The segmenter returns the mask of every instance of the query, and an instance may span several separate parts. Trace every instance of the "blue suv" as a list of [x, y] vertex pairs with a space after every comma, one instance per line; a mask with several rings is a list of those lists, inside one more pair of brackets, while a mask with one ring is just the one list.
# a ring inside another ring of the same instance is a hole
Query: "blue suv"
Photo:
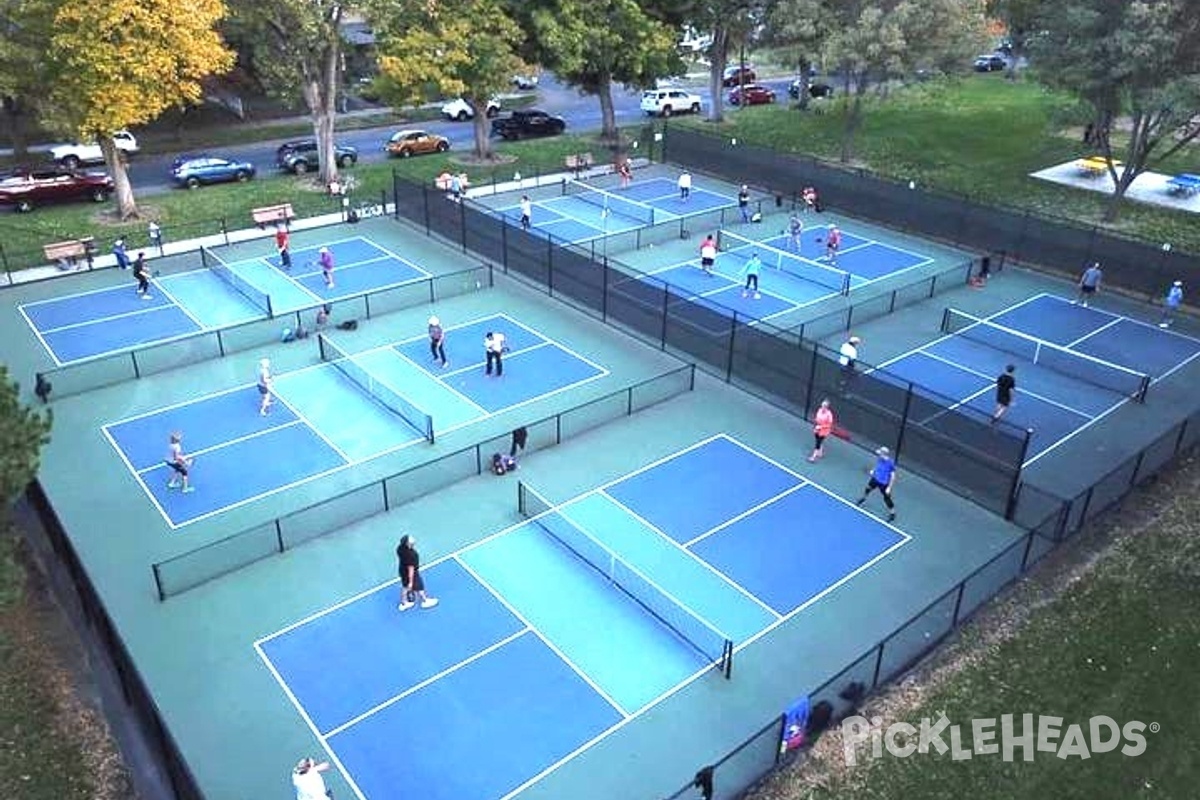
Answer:
[[208, 184], [224, 182], [244, 182], [254, 177], [256, 170], [252, 163], [207, 155], [183, 155], [174, 160], [170, 175], [176, 185], [192, 189]]

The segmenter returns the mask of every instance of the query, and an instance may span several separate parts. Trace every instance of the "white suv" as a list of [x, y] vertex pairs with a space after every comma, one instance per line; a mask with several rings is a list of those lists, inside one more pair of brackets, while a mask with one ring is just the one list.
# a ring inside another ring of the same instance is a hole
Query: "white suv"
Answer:
[[646, 114], [667, 117], [677, 113], [700, 113], [702, 105], [700, 96], [678, 89], [656, 89], [645, 91], [642, 96], [640, 107]]
[[[82, 164], [91, 164], [104, 162], [104, 157], [98, 142], [82, 143], [76, 143], [56, 145], [51, 148], [50, 152], [53, 159], [68, 169], [73, 169]], [[113, 134], [113, 140], [117, 150], [126, 156], [136, 153], [139, 148], [136, 138], [127, 131], [118, 131]]]
[[[440, 109], [442, 116], [448, 120], [466, 121], [474, 118], [474, 112], [471, 106], [465, 99], [458, 98], [444, 103]], [[494, 117], [501, 111], [501, 102], [494, 98], [487, 101], [485, 114], [489, 119]]]

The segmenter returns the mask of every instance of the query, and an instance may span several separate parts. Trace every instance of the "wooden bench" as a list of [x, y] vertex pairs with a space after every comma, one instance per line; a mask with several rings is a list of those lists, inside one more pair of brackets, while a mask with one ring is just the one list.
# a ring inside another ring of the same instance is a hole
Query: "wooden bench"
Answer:
[[77, 269], [79, 259], [86, 259], [89, 254], [88, 244], [83, 240], [67, 240], [59, 242], [47, 244], [43, 248], [45, 257], [51, 263], [58, 265], [63, 269]]
[[[1080, 159], [1075, 162], [1075, 166], [1084, 174], [1090, 177], [1098, 177], [1108, 173], [1110, 162], [1102, 156], [1091, 156], [1091, 157]], [[1122, 166], [1122, 162], [1114, 160], [1110, 163], [1114, 169], [1118, 169]]]
[[282, 222], [286, 225], [296, 216], [290, 203], [262, 207], [253, 209], [251, 213], [253, 221], [260, 228], [264, 228], [268, 225], [273, 225]]
[[575, 172], [577, 177], [583, 170], [591, 168], [595, 163], [593, 155], [589, 153], [572, 154], [565, 157], [565, 164], [566, 168]]

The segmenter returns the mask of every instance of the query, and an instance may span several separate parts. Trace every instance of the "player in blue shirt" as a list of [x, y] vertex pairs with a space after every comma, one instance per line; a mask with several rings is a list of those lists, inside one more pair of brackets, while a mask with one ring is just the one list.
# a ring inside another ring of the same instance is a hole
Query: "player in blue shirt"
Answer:
[[857, 501], [857, 505], [862, 506], [870, 493], [875, 489], [879, 489], [884, 502], [889, 512], [887, 520], [890, 522], [895, 520], [895, 506], [891, 495], [896, 476], [896, 464], [887, 447], [881, 447], [876, 450], [876, 461], [873, 467], [868, 471], [869, 479], [863, 494]]
[[1175, 315], [1183, 299], [1183, 282], [1177, 279], [1169, 288], [1163, 302], [1163, 313], [1162, 318], [1159, 324], [1159, 328], [1168, 328], [1172, 323]]

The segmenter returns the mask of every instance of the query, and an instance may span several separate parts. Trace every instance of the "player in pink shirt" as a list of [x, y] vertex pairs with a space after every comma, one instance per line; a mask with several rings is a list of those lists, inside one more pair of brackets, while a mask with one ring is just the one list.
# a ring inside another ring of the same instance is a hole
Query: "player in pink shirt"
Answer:
[[829, 399], [823, 399], [815, 415], [813, 431], [815, 444], [814, 450], [807, 460], [811, 463], [823, 457], [823, 443], [833, 431], [835, 424], [835, 418]]

